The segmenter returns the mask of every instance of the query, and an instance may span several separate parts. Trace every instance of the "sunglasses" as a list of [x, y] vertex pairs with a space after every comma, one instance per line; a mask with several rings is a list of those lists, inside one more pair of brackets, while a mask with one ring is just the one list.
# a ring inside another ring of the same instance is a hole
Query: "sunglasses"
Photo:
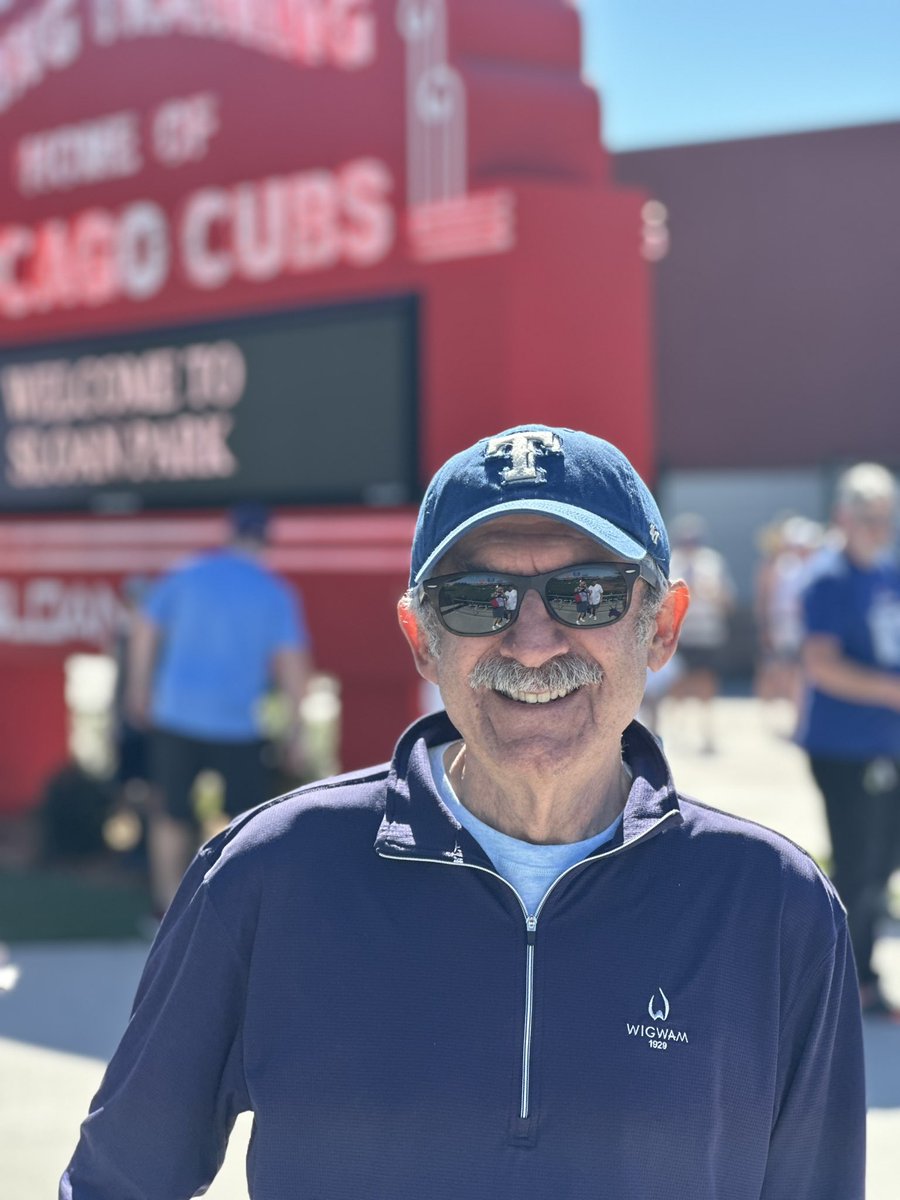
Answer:
[[550, 616], [567, 627], [595, 628], [609, 626], [622, 618], [628, 610], [637, 578], [642, 577], [654, 588], [659, 588], [662, 581], [660, 570], [651, 559], [638, 564], [603, 562], [575, 565], [536, 575], [517, 575], [491, 571], [471, 571], [434, 577], [420, 584], [420, 597], [428, 599], [446, 630], [461, 636], [488, 636], [509, 628], [517, 618], [525, 592], [531, 589], [538, 591]]

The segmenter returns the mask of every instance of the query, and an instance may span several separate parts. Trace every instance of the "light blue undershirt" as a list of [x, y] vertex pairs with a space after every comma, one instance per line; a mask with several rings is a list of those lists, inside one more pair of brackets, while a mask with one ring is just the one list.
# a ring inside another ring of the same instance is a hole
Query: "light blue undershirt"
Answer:
[[432, 774], [441, 799], [460, 824], [473, 836], [491, 860], [499, 874], [513, 886], [524, 902], [529, 914], [534, 914], [547, 890], [560, 874], [589, 855], [613, 837], [621, 821], [621, 814], [602, 832], [582, 841], [562, 844], [535, 844], [511, 837], [482, 822], [460, 802], [448, 778], [444, 765], [444, 753], [449, 743], [429, 749], [429, 757]]

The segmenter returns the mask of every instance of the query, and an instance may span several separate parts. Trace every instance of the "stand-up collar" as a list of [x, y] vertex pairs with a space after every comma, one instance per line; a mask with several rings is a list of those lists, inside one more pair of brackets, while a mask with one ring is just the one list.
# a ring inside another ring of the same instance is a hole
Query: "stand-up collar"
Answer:
[[[491, 866], [474, 838], [464, 829], [441, 801], [432, 776], [428, 755], [429, 748], [458, 739], [460, 735], [444, 711], [420, 719], [406, 730], [397, 744], [388, 777], [386, 810], [375, 842], [376, 850], [387, 854]], [[676, 792], [667, 761], [654, 737], [635, 720], [625, 731], [622, 738], [623, 756], [634, 776], [619, 829], [613, 839], [603, 846], [603, 854], [645, 837], [665, 818], [667, 829], [683, 823]]]

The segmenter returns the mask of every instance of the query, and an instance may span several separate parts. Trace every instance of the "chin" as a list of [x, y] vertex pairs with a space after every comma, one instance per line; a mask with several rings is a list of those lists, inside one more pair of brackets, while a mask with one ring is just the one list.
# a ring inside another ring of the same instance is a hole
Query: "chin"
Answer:
[[517, 771], [521, 769], [558, 772], [567, 761], [582, 754], [585, 747], [585, 737], [579, 736], [569, 720], [557, 728], [549, 728], [525, 718], [522, 722], [496, 723], [493, 728], [493, 758], [501, 760], [509, 767]]

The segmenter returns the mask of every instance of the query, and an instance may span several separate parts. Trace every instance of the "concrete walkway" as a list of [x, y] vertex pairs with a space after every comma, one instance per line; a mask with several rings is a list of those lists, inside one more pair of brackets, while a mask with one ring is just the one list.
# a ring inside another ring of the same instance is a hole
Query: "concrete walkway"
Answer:
[[[140, 943], [103, 944], [15, 945], [5, 968], [0, 961], [0, 1002], [0, 1160], [3, 1164], [3, 1196], [13, 1200], [34, 1200], [54, 1196], [58, 1177], [76, 1142], [78, 1127], [124, 1025], [147, 947]], [[828, 836], [802, 756], [783, 735], [784, 719], [749, 700], [723, 700], [716, 705], [719, 728], [717, 754], [699, 754], [692, 710], [663, 708], [662, 727], [666, 750], [681, 788], [708, 802], [741, 813], [780, 830], [821, 858], [828, 853]], [[866, 1028], [870, 1149], [868, 1200], [896, 1200], [900, 1175], [900, 1029], [869, 1021]], [[243, 1165], [250, 1120], [240, 1120], [223, 1170], [207, 1194], [213, 1200], [246, 1200]], [[900, 1003], [900, 921], [887, 924], [878, 946], [879, 964], [893, 998]]]

